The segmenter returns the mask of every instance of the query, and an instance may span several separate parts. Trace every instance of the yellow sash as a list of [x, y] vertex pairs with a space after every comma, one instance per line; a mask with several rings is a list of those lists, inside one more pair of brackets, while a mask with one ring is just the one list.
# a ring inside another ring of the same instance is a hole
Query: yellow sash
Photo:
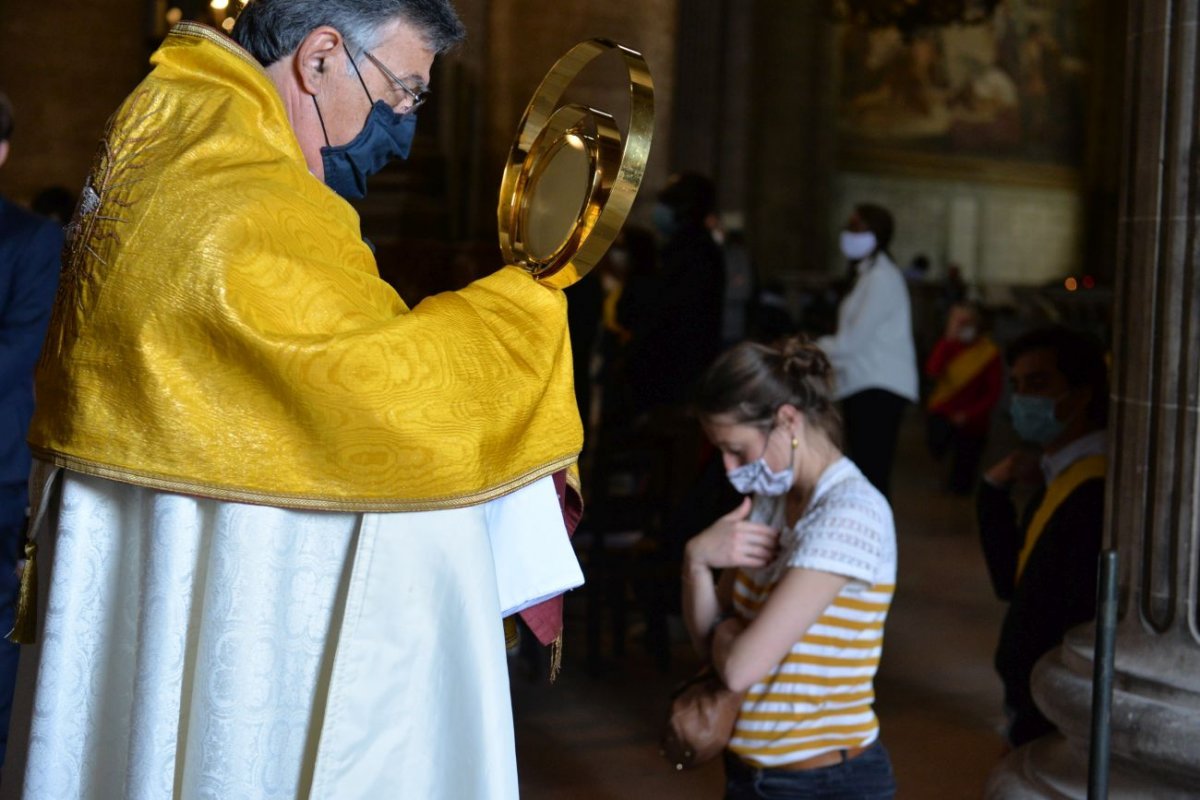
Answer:
[[176, 492], [288, 507], [360, 511], [403, 511], [448, 508], [486, 501], [575, 463], [583, 433], [574, 399], [565, 297], [511, 266], [456, 292], [431, 297], [411, 310], [380, 276], [353, 208], [309, 173], [273, 82], [247, 53], [209, 28], [178, 25], [152, 58], [153, 71], [113, 116], [73, 223], [56, 308], [37, 378], [38, 405], [29, 440], [40, 457], [69, 469]]
[[1083, 458], [1073, 463], [1048, 485], [1042, 501], [1032, 517], [1025, 536], [1025, 541], [1019, 556], [1015, 579], [1019, 580], [1028, 559], [1049, 521], [1062, 503], [1084, 482], [1097, 478], [1103, 479], [1106, 473], [1106, 456], [1096, 455]]
[[991, 361], [999, 355], [999, 350], [991, 340], [982, 336], [975, 343], [952, 358], [937, 381], [927, 405], [933, 411], [950, 399], [985, 369]]
[[628, 331], [620, 323], [618, 317], [618, 309], [624, 288], [623, 284], [616, 287], [605, 296], [602, 306], [602, 322], [605, 329], [617, 335], [622, 342], [627, 341], [630, 335]]

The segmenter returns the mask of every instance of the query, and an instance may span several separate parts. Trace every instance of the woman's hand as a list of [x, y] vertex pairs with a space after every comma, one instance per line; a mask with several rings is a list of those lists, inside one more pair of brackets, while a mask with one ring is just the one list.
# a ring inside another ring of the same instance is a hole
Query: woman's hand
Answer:
[[777, 554], [779, 531], [770, 526], [748, 520], [752, 504], [748, 496], [739, 507], [721, 518], [689, 542], [685, 551], [685, 563], [690, 570], [735, 567], [759, 568], [767, 565]]

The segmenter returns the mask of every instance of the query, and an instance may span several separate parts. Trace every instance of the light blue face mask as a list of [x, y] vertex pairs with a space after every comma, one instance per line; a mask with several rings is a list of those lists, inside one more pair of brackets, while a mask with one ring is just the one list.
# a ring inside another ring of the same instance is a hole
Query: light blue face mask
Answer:
[[1059, 399], [1035, 395], [1013, 394], [1010, 405], [1010, 414], [1015, 432], [1024, 441], [1045, 446], [1059, 438], [1065, 429], [1065, 424], [1056, 417], [1056, 407]]
[[678, 227], [675, 211], [670, 207], [660, 202], [655, 204], [652, 210], [652, 219], [654, 227], [664, 239], [670, 239], [674, 234]]
[[728, 480], [738, 492], [745, 495], [751, 494], [772, 497], [783, 496], [792, 486], [795, 479], [793, 466], [797, 441], [793, 438], [791, 451], [792, 455], [787, 468], [778, 472], [771, 470], [765, 459], [767, 445], [764, 445], [763, 456], [755, 461], [736, 468], [727, 473]]

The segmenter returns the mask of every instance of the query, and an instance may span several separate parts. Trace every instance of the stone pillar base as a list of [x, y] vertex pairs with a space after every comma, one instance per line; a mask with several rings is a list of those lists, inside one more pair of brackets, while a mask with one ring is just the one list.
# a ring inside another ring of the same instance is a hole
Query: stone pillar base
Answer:
[[[1078, 753], [1068, 740], [1060, 735], [1051, 735], [1035, 741], [1011, 753], [989, 775], [984, 795], [987, 800], [1087, 800], [1087, 753]], [[1109, 797], [1115, 800], [1195, 800], [1198, 787], [1169, 786], [1164, 784], [1162, 776], [1151, 776], [1136, 772], [1126, 765], [1114, 762], [1110, 772]]]
[[[990, 800], [1023, 800], [1039, 798], [1082, 800], [1087, 797], [1088, 743], [1090, 739], [1091, 663], [1084, 646], [1087, 638], [1076, 628], [1062, 647], [1046, 655], [1035, 668], [1032, 683], [1038, 705], [1071, 739], [1058, 734], [1042, 738], [1012, 752], [990, 775], [984, 796]], [[1157, 800], [1182, 800], [1200, 795], [1200, 776], [1194, 772], [1200, 765], [1196, 758], [1197, 740], [1194, 732], [1200, 728], [1200, 709], [1190, 694], [1153, 687], [1121, 675], [1113, 699], [1113, 751], [1109, 785], [1111, 798], [1153, 798]], [[1117, 753], [1131, 754], [1132, 758], [1122, 759]]]

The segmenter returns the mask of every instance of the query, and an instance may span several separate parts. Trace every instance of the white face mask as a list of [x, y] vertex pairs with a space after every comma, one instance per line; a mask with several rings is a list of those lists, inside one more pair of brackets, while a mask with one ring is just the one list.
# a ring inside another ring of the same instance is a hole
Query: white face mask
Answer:
[[964, 343], [971, 343], [976, 339], [978, 332], [974, 326], [965, 326], [960, 329], [958, 336], [959, 340]]
[[870, 255], [876, 250], [877, 242], [875, 235], [869, 231], [862, 232], [842, 231], [840, 238], [840, 247], [843, 254], [849, 261], [858, 261]]
[[[763, 456], [755, 461], [736, 468], [726, 473], [729, 481], [739, 493], [746, 495], [750, 494], [776, 497], [784, 495], [794, 483], [794, 470], [790, 463], [788, 467], [778, 472], [771, 470], [765, 459], [767, 445], [765, 445]], [[797, 443], [793, 438], [791, 463], [794, 460]]]

